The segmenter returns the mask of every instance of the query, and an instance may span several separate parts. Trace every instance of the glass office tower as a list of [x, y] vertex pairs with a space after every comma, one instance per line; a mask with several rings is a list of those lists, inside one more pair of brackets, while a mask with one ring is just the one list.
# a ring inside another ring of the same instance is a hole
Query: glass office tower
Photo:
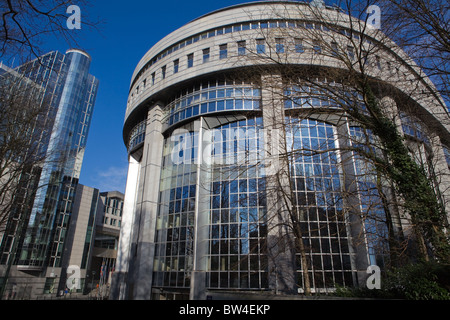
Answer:
[[[129, 168], [118, 257], [112, 284], [112, 299], [197, 299], [238, 297], [243, 294], [300, 294], [305, 292], [307, 278], [314, 293], [332, 293], [337, 286], [365, 286], [368, 266], [375, 264], [381, 267], [389, 260], [388, 218], [380, 195], [392, 197], [387, 185], [379, 185], [374, 167], [351, 150], [371, 139], [371, 133], [350, 118], [346, 111], [353, 107], [364, 111], [364, 102], [346, 81], [346, 69], [336, 61], [336, 46], [345, 42], [345, 58], [354, 59], [356, 48], [377, 53], [367, 62], [368, 74], [378, 83], [377, 99], [389, 105], [389, 112], [395, 115], [415, 109], [424, 111], [423, 121], [433, 125], [428, 140], [405, 127], [407, 117], [398, 118], [396, 123], [408, 142], [424, 155], [433, 156], [443, 173], [449, 170], [443, 156], [450, 134], [443, 124], [449, 119], [441, 100], [420, 100], [404, 80], [407, 74], [425, 92], [430, 92], [430, 83], [416, 72], [407, 56], [398, 47], [385, 47], [383, 37], [349, 22], [349, 17], [335, 8], [327, 7], [319, 9], [301, 1], [261, 1], [224, 8], [193, 20], [156, 43], [139, 62], [132, 77], [122, 136], [129, 153]], [[392, 231], [401, 236], [409, 232], [408, 220], [391, 206]], [[442, 181], [440, 187], [444, 196], [448, 191]], [[315, 10], [323, 10], [322, 21]], [[333, 99], [333, 93], [340, 93], [340, 99]], [[350, 47], [355, 42], [360, 44], [359, 48]]]
[[1, 265], [13, 265], [15, 269], [45, 279], [48, 269], [52, 276], [59, 275], [54, 270], [62, 267], [65, 240], [69, 226], [75, 191], [78, 183], [96, 96], [98, 88], [98, 80], [89, 73], [91, 57], [82, 50], [72, 49], [63, 54], [56, 52], [49, 53], [8, 72], [14, 75], [27, 86], [39, 87], [39, 96], [42, 110], [38, 124], [29, 129], [33, 131], [33, 143], [39, 145], [42, 159], [34, 172], [35, 185], [33, 191], [27, 198], [28, 207], [17, 203], [16, 212], [8, 223], [1, 246]]

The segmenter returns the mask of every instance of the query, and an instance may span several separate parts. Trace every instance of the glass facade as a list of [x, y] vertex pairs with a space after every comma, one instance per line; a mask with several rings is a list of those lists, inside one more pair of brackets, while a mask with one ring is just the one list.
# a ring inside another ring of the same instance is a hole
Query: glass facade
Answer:
[[[302, 81], [296, 81], [297, 84], [288, 86], [284, 91], [284, 97], [283, 95], [285, 109], [308, 108], [313, 108], [317, 109], [322, 108], [343, 108], [345, 105], [345, 109], [359, 108], [361, 110], [365, 109], [364, 101], [360, 93], [351, 88], [347, 88], [341, 84], [330, 79], [323, 79], [319, 81], [315, 81], [316, 84], [312, 85], [305, 83], [302, 84]], [[326, 89], [327, 87], [336, 88], [335, 92]]]
[[[301, 119], [289, 116], [286, 120], [287, 126], [286, 135], [288, 151], [292, 154], [290, 161], [291, 173], [298, 211], [300, 215], [300, 226], [307, 255], [309, 276], [311, 283], [311, 288], [319, 291], [326, 288], [333, 288], [337, 284], [342, 285], [352, 285], [354, 268], [352, 267], [349, 246], [350, 238], [347, 231], [346, 218], [343, 209], [343, 201], [341, 191], [341, 182], [342, 176], [339, 167], [339, 157], [336, 151], [337, 143], [336, 129], [333, 125], [310, 119]], [[304, 283], [301, 261], [297, 251], [297, 267], [298, 285], [303, 287]]]
[[214, 129], [211, 155], [214, 159], [211, 169], [209, 224], [208, 276], [207, 287], [216, 288], [268, 289], [268, 267], [266, 237], [267, 233], [266, 212], [267, 214], [265, 177], [263, 164], [263, 123], [262, 118], [258, 117], [229, 123]]
[[409, 115], [405, 112], [400, 112], [400, 118], [402, 123], [402, 127], [403, 133], [407, 136], [416, 140], [424, 143], [428, 145], [430, 145], [430, 143], [429, 139], [426, 134], [426, 127], [416, 118]]
[[185, 91], [166, 106], [166, 123], [170, 126], [177, 124], [179, 122], [202, 115], [218, 112], [223, 112], [235, 110], [260, 110], [260, 105], [261, 93], [259, 88], [250, 82], [240, 81], [225, 81], [216, 80], [212, 81], [207, 81], [197, 85]]
[[[206, 177], [199, 169], [199, 131], [193, 130], [194, 122], [182, 127], [181, 134], [175, 132], [165, 139], [157, 229], [154, 286], [188, 288], [194, 259], [195, 218], [197, 207], [207, 200], [198, 197], [197, 189], [205, 189], [208, 196], [207, 210], [202, 212], [207, 215], [208, 234], [207, 239], [207, 288], [268, 290], [267, 226], [266, 179], [264, 169], [264, 151], [263, 118], [257, 117], [224, 124], [213, 129], [208, 141], [211, 147], [210, 170]], [[338, 151], [338, 136], [334, 125], [316, 120], [287, 116], [286, 121], [286, 144], [291, 155], [289, 161], [295, 204], [301, 217], [300, 224], [307, 253], [308, 265], [312, 288], [317, 292], [333, 288], [337, 285], [348, 286], [354, 283], [355, 267], [352, 263], [351, 240], [343, 205], [342, 184], [343, 177]], [[366, 162], [355, 160], [358, 180], [359, 209], [365, 216], [365, 234], [369, 245], [369, 260], [380, 265], [387, 251], [383, 208], [375, 186], [376, 177], [369, 175]], [[300, 253], [297, 251], [297, 286], [302, 287], [304, 283]], [[350, 134], [355, 142], [361, 139], [361, 128], [351, 127]]]
[[300, 86], [296, 85], [292, 86], [285, 90], [284, 95], [284, 104], [286, 109], [299, 108], [323, 108], [338, 107], [337, 104], [332, 101], [330, 94], [309, 85], [305, 84], [306, 85]]
[[[246, 289], [263, 290], [268, 289], [267, 224], [267, 190], [264, 163], [263, 117], [251, 117], [244, 120], [230, 122], [214, 128], [205, 140], [211, 147], [209, 169], [207, 174], [199, 169], [199, 132], [205, 137], [205, 129], [194, 131], [194, 123], [181, 127], [165, 139], [157, 226], [153, 286], [163, 288], [189, 288], [195, 255], [195, 219], [197, 212], [207, 215], [207, 287], [213, 289]], [[341, 182], [342, 176], [337, 150], [337, 133], [334, 125], [311, 119], [302, 119], [291, 116], [286, 118], [286, 141], [291, 157], [289, 161], [295, 204], [301, 216], [300, 223], [308, 259], [308, 269], [313, 290], [322, 291], [340, 285], [352, 285], [355, 268], [351, 263], [350, 238], [344, 210]], [[297, 284], [300, 288], [304, 285], [301, 261], [297, 251]], [[200, 190], [204, 191], [207, 198], [199, 197]], [[368, 232], [375, 225], [367, 223]], [[199, 210], [206, 204], [206, 210]]]
[[95, 225], [96, 216], [97, 212], [97, 206], [99, 199], [99, 189], [94, 189], [91, 202], [89, 215], [85, 240], [84, 242], [84, 246], [82, 258], [81, 265], [80, 264], [81, 269], [87, 269], [91, 251], [93, 247], [94, 243]]
[[[155, 287], [182, 287], [189, 288], [194, 255], [194, 217], [196, 206], [197, 172], [196, 162], [198, 151], [198, 133], [187, 127], [185, 132], [179, 134], [175, 133], [165, 140], [164, 147], [162, 175], [160, 185], [160, 202], [157, 216], [154, 266], [153, 270], [154, 274], [153, 281]], [[173, 150], [179, 150], [178, 154], [174, 155]], [[181, 156], [180, 160], [173, 159], [176, 157]]]
[[[170, 137], [165, 139], [160, 194], [160, 202], [157, 222], [154, 286], [159, 287], [189, 287], [194, 258], [194, 225], [196, 212], [206, 204], [206, 210], [199, 212], [207, 215], [208, 241], [207, 255], [208, 287], [215, 288], [267, 288], [267, 258], [265, 252], [266, 225], [264, 220], [266, 211], [264, 170], [255, 165], [260, 161], [262, 147], [260, 130], [262, 126], [262, 118], [250, 118], [242, 121], [228, 123], [214, 129], [214, 134], [210, 136], [211, 156], [214, 161], [207, 173], [200, 171], [198, 152], [199, 148], [198, 131], [192, 131], [192, 125], [185, 127], [182, 133], [175, 132]], [[204, 199], [198, 199], [197, 189], [211, 190]], [[251, 150], [255, 158], [249, 163], [249, 145], [257, 148]], [[223, 167], [222, 163], [233, 163]]]
[[144, 120], [134, 127], [131, 131], [129, 140], [128, 145], [128, 150], [132, 150], [136, 147], [137, 147], [144, 142], [146, 129], [146, 120]]
[[446, 162], [449, 167], [450, 167], [450, 148], [448, 148], [448, 147], [444, 145], [442, 146]]

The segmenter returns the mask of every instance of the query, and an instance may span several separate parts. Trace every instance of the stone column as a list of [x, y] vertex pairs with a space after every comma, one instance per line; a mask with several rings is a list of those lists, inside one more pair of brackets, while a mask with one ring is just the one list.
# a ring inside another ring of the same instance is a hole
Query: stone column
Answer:
[[350, 239], [349, 244], [349, 250], [352, 254], [351, 265], [352, 263], [352, 269], [357, 270], [355, 282], [358, 286], [364, 286], [367, 278], [367, 269], [370, 264], [367, 248], [367, 241], [364, 223], [362, 220], [360, 196], [360, 192], [357, 185], [358, 175], [356, 171], [355, 159], [352, 152], [345, 150], [351, 147], [351, 142], [348, 122], [346, 118], [336, 125], [338, 145], [341, 150], [340, 157], [342, 172], [341, 182], [342, 182], [343, 207], [347, 229], [347, 233]]
[[440, 197], [445, 210], [447, 213], [447, 223], [450, 223], [450, 172], [448, 163], [447, 163], [443, 147], [441, 140], [439, 136], [435, 136], [430, 139], [432, 149], [433, 159], [433, 170], [436, 177], [436, 182]]
[[[416, 238], [413, 231], [414, 228], [411, 225], [411, 218], [408, 212], [405, 211], [402, 204], [403, 200], [395, 194], [393, 186], [386, 186], [384, 190], [386, 197], [387, 195], [392, 226], [391, 241], [398, 245], [408, 239], [412, 239]], [[394, 99], [388, 96], [384, 96], [380, 102], [386, 116], [395, 123], [399, 135], [404, 136], [404, 134], [400, 112]], [[423, 146], [420, 146], [418, 150], [421, 157], [426, 157]], [[390, 249], [404, 250], [401, 247], [397, 248], [392, 248]], [[395, 255], [399, 255], [399, 252], [394, 252], [390, 252]], [[417, 145], [413, 146], [417, 148]]]
[[[286, 154], [285, 122], [283, 98], [284, 94], [281, 75], [266, 74], [261, 76], [262, 88], [262, 107], [264, 130], [264, 148], [266, 183], [267, 212], [267, 220], [268, 232], [267, 236], [268, 256], [269, 287], [276, 293], [296, 294], [296, 279], [295, 248], [293, 235], [289, 228], [291, 221], [287, 210], [291, 205], [290, 200], [288, 161], [282, 154]], [[288, 195], [284, 198], [283, 194]]]
[[112, 276], [111, 292], [110, 299], [113, 300], [124, 300], [129, 299], [127, 281], [128, 283], [128, 273], [130, 265], [131, 239], [134, 222], [137, 186], [139, 181], [139, 172], [140, 166], [139, 162], [130, 156], [124, 202], [121, 224], [121, 228], [115, 270]]
[[156, 220], [158, 208], [159, 190], [161, 171], [164, 139], [162, 133], [162, 104], [157, 103], [149, 109], [147, 119], [146, 134], [143, 149], [142, 159], [140, 163], [140, 175], [136, 199], [133, 241], [136, 247], [132, 247], [131, 258], [133, 261], [132, 279], [133, 287], [133, 299], [138, 300], [146, 300], [151, 299], [151, 294], [155, 245]]
[[209, 142], [203, 139], [208, 139], [209, 135], [205, 135], [205, 126], [204, 119], [200, 118], [195, 124], [195, 131], [199, 132], [198, 137], [197, 172], [195, 214], [195, 224], [194, 228], [195, 232], [194, 245], [193, 269], [191, 274], [190, 291], [190, 300], [206, 300], [206, 277], [208, 269], [208, 262], [207, 258], [209, 250], [209, 224], [211, 184], [211, 165], [208, 159], [202, 158], [207, 155], [203, 153], [206, 149], [204, 144]]

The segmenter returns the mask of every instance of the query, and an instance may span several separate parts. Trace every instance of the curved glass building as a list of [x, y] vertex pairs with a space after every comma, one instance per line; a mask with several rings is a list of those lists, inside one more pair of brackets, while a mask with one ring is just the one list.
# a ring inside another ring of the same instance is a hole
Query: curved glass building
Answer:
[[[265, 1], [238, 5], [213, 12], [192, 21], [167, 36], [152, 47], [139, 63], [132, 77], [122, 136], [129, 152], [129, 167], [119, 252], [113, 283], [112, 297], [116, 299], [203, 299], [222, 295], [275, 293], [332, 292], [337, 285], [352, 286], [365, 285], [368, 266], [373, 265], [384, 266], [390, 259], [390, 235], [403, 238], [408, 232], [408, 219], [394, 207], [387, 216], [385, 197], [394, 198], [387, 185], [380, 186], [372, 165], [350, 149], [377, 139], [349, 115], [352, 108], [366, 113], [363, 96], [346, 79], [364, 52], [365, 75], [379, 84], [375, 93], [405, 136], [414, 155], [435, 156], [440, 171], [449, 171], [444, 157], [450, 137], [445, 122], [448, 118], [447, 109], [438, 96], [421, 97], [418, 92], [431, 92], [432, 84], [401, 50], [374, 30], [349, 23], [351, 19], [335, 8], [319, 7], [297, 2]], [[418, 78], [414, 92], [406, 83]], [[419, 118], [423, 126], [415, 126]]]

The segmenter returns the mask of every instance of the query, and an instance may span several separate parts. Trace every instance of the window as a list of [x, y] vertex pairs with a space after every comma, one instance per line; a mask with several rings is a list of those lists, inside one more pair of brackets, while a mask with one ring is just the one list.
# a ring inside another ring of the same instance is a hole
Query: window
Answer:
[[156, 84], [155, 83], [155, 73], [152, 73], [151, 78], [152, 76], [152, 85]]
[[379, 70], [383, 69], [381, 67], [381, 60], [379, 56], [374, 57], [376, 58], [376, 65]]
[[55, 289], [55, 279], [54, 277], [53, 277], [46, 278], [46, 279], [44, 287], [44, 292], [42, 293], [48, 293], [46, 294], [54, 293]]
[[192, 53], [188, 55], [187, 56], [187, 67], [189, 68], [193, 67], [194, 61], [194, 54]]
[[[267, 286], [265, 267], [266, 255], [265, 248], [258, 249], [258, 244], [264, 242], [266, 238], [266, 226], [258, 223], [259, 214], [265, 207], [265, 182], [264, 177], [260, 176], [258, 170], [248, 170], [248, 177], [241, 179], [227, 177], [216, 179], [211, 184], [212, 195], [209, 200], [212, 206], [209, 218], [209, 228], [210, 232], [209, 247], [210, 270], [207, 282], [209, 287], [236, 288], [262, 288]], [[224, 140], [214, 140], [214, 144], [232, 146], [236, 141], [236, 147], [215, 148], [214, 155], [222, 159], [233, 157], [235, 152], [259, 151], [261, 144], [254, 139], [247, 136], [227, 136]], [[262, 118], [252, 118], [247, 121], [234, 122], [232, 127], [248, 131], [259, 130]], [[214, 165], [212, 175], [216, 176], [224, 169]], [[228, 125], [221, 127], [226, 130]]]
[[258, 54], [262, 54], [265, 53], [265, 39], [256, 39], [256, 49]]
[[279, 53], [283, 53], [285, 52], [285, 48], [284, 39], [282, 38], [277, 38], [275, 39], [276, 47], [276, 52]]
[[162, 78], [163, 79], [165, 79], [166, 75], [166, 66], [164, 66], [161, 68]]
[[354, 50], [352, 46], [348, 46], [347, 48], [348, 56], [350, 60], [354, 60], [355, 56]]
[[448, 166], [450, 167], [450, 149], [448, 147], [444, 146], [442, 146], [445, 158], [446, 161]]
[[228, 58], [227, 57], [227, 44], [223, 44], [219, 46], [219, 55], [220, 59]]
[[331, 52], [332, 56], [337, 57], [338, 55], [338, 44], [336, 42], [332, 42], [331, 45]]
[[245, 55], [246, 53], [246, 42], [245, 40], [243, 41], [238, 41], [238, 55]]
[[173, 63], [174, 63], [174, 69], [173, 73], [175, 74], [178, 73], [179, 69], [179, 59], [175, 59]]
[[313, 44], [313, 51], [315, 54], [319, 54], [321, 53], [321, 49], [320, 42], [318, 41], [314, 41]]
[[298, 38], [293, 40], [295, 41], [295, 52], [300, 53], [304, 52], [303, 44], [303, 40]]
[[205, 48], [207, 49], [203, 49], [203, 63], [209, 62], [210, 58], [210, 48]]

